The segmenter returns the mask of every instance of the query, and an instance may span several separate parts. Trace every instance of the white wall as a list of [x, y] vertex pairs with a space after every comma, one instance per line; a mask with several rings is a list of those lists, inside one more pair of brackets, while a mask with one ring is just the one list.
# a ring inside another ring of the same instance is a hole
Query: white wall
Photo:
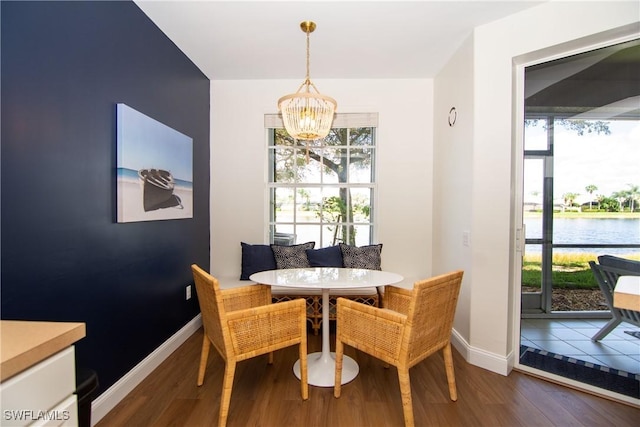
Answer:
[[[441, 154], [450, 162], [452, 158], [442, 146], [450, 142], [460, 145], [468, 132], [466, 125], [459, 135], [446, 133], [448, 125], [438, 117], [459, 101], [451, 82], [462, 73], [456, 67], [462, 65], [473, 73], [472, 96], [473, 110], [467, 113], [473, 120], [473, 130], [466, 148], [473, 154], [471, 161], [465, 156], [456, 157], [450, 169], [457, 171], [469, 168], [469, 184], [473, 188], [469, 199], [454, 198], [456, 205], [447, 204], [447, 210], [469, 209], [471, 213], [471, 237], [470, 270], [465, 279], [465, 288], [470, 294], [470, 306], [462, 305], [458, 308], [469, 313], [458, 313], [456, 320], [462, 340], [468, 345], [467, 355], [470, 362], [497, 372], [508, 373], [517, 342], [513, 328], [516, 312], [513, 302], [519, 290], [513, 277], [515, 228], [520, 221], [515, 215], [514, 205], [519, 201], [518, 188], [513, 166], [519, 154], [514, 131], [514, 58], [534, 54], [538, 51], [568, 51], [613, 36], [599, 34], [624, 26], [638, 24], [640, 9], [639, 2], [557, 2], [553, 1], [475, 29], [470, 52], [466, 43], [435, 80], [435, 104], [436, 164], [441, 162]], [[439, 214], [444, 229], [449, 230], [455, 240], [465, 225], [465, 218]], [[451, 258], [455, 255], [444, 238], [435, 240], [434, 253], [445, 252]], [[469, 323], [468, 336], [463, 326], [467, 318]]]
[[[314, 80], [318, 90], [337, 99], [339, 112], [379, 112], [378, 138], [377, 193], [378, 200], [376, 241], [383, 243], [383, 269], [400, 273], [410, 279], [428, 277], [431, 273], [432, 252], [433, 128], [433, 81], [429, 79], [404, 80]], [[266, 143], [263, 114], [277, 112], [276, 102], [281, 96], [297, 89], [302, 80], [281, 80], [243, 81], [211, 81], [211, 271], [221, 277], [239, 277], [241, 265], [241, 241], [249, 243], [265, 243], [266, 234]]]
[[[467, 341], [470, 334], [471, 280], [471, 240], [468, 245], [463, 244], [463, 232], [471, 232], [472, 207], [470, 203], [474, 187], [472, 177], [474, 108], [473, 95], [473, 38], [469, 37], [463, 44], [439, 74], [434, 90], [435, 94], [434, 159], [434, 207], [434, 275], [460, 269], [465, 271], [454, 322], [454, 330]], [[452, 107], [456, 108], [457, 116], [454, 126], [449, 126], [449, 112]]]

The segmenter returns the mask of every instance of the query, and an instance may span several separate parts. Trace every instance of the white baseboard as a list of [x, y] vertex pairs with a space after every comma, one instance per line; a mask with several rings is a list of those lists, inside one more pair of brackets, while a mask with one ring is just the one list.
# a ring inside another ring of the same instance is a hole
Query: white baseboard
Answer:
[[451, 343], [461, 354], [466, 361], [471, 364], [505, 376], [507, 376], [513, 367], [512, 358], [509, 356], [502, 356], [471, 346], [454, 328], [452, 334]]
[[200, 313], [143, 360], [91, 403], [91, 423], [93, 427], [98, 422], [110, 411], [170, 355], [202, 326], [201, 314]]

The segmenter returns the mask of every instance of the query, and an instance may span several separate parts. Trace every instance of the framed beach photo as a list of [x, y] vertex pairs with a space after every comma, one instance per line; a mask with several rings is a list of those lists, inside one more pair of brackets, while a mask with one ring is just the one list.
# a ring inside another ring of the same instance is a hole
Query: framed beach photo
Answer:
[[193, 139], [149, 117], [122, 103], [117, 103], [117, 223], [192, 218], [193, 214]]

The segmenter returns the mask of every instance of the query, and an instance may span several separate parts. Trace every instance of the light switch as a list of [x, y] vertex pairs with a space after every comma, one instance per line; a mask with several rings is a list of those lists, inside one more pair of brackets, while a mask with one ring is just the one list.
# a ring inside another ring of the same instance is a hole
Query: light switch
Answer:
[[468, 247], [470, 246], [470, 232], [468, 231], [463, 231], [462, 238], [463, 236], [463, 246]]

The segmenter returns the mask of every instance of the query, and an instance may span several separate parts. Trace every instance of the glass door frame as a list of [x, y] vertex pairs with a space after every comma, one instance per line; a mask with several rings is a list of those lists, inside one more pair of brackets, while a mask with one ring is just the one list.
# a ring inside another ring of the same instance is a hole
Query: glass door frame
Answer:
[[526, 245], [541, 245], [542, 263], [540, 292], [522, 293], [522, 312], [532, 313], [550, 313], [552, 301], [552, 277], [553, 233], [553, 181], [554, 163], [553, 159], [554, 151], [554, 116], [529, 116], [524, 119], [544, 119], [546, 131], [546, 149], [526, 150], [526, 140], [523, 139], [524, 164], [529, 159], [539, 159], [543, 160], [542, 171], [542, 232], [539, 238], [527, 237], [523, 219], [523, 230], [525, 249], [522, 256], [526, 253]]
[[519, 348], [521, 336], [522, 302], [521, 294], [523, 257], [525, 249], [525, 234], [523, 205], [524, 197], [523, 187], [524, 175], [525, 74], [526, 67], [554, 60], [636, 39], [639, 35], [635, 26], [627, 26], [606, 31], [590, 37], [575, 40], [513, 57], [512, 76], [513, 80], [512, 117], [512, 182], [511, 229], [512, 241], [510, 255], [511, 336], [509, 340], [509, 346], [512, 350], [510, 354], [510, 365], [522, 371], [526, 372], [599, 395], [608, 395], [608, 393], [599, 388], [552, 374], [523, 365], [519, 363]]

